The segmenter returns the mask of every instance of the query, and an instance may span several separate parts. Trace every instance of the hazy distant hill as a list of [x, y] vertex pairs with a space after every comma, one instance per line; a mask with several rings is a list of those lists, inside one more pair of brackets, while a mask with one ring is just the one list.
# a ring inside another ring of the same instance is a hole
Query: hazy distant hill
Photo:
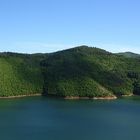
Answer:
[[131, 58], [136, 58], [140, 57], [140, 54], [138, 54], [130, 52], [126, 52], [122, 53], [117, 53], [117, 55], [119, 55]]

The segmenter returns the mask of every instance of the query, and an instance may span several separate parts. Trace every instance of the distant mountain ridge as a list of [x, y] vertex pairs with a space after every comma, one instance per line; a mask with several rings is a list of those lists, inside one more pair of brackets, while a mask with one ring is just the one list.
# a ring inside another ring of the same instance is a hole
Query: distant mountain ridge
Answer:
[[124, 52], [120, 53], [117, 53], [117, 55], [121, 55], [129, 58], [136, 58], [140, 57], [140, 54], [135, 53], [131, 52]]

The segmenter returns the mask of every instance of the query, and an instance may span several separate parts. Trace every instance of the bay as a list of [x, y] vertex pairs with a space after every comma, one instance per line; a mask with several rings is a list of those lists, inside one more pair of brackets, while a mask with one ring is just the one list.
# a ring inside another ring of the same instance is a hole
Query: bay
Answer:
[[40, 97], [24, 97], [26, 98], [8, 99], [0, 99], [0, 139], [3, 140], [64, 140], [119, 140], [117, 139], [124, 140], [140, 140], [140, 121], [139, 123], [140, 117], [140, 97], [129, 97], [121, 99], [113, 100], [67, 100], [54, 98]]

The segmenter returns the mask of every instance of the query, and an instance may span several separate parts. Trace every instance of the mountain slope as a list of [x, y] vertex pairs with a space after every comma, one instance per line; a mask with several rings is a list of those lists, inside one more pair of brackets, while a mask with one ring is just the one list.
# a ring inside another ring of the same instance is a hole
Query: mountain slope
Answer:
[[34, 56], [25, 54], [7, 53], [1, 53], [0, 56], [0, 96], [9, 96], [24, 95], [41, 93], [42, 91], [43, 79], [40, 67], [40, 64], [41, 58], [37, 56]]
[[118, 95], [116, 96], [123, 95], [128, 95], [134, 92], [134, 83], [137, 79], [131, 75], [134, 73], [140, 74], [140, 63], [139, 59], [133, 59], [120, 56], [113, 54], [101, 49], [83, 46], [80, 47], [78, 47], [50, 54], [47, 60], [43, 62], [42, 67], [43, 65], [43, 72], [45, 85], [44, 86], [44, 94], [48, 94], [60, 96], [82, 96], [94, 97], [109, 96]]

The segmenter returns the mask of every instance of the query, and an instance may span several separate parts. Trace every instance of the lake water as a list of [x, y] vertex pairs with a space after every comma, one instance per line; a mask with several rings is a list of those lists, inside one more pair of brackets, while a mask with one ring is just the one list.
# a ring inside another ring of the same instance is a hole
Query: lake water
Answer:
[[120, 99], [109, 101], [103, 100], [105, 101], [93, 100], [71, 100], [55, 99], [44, 97], [25, 97], [27, 98], [13, 99], [0, 99], [0, 139], [3, 140], [140, 140], [140, 97], [133, 97], [124, 99]]

